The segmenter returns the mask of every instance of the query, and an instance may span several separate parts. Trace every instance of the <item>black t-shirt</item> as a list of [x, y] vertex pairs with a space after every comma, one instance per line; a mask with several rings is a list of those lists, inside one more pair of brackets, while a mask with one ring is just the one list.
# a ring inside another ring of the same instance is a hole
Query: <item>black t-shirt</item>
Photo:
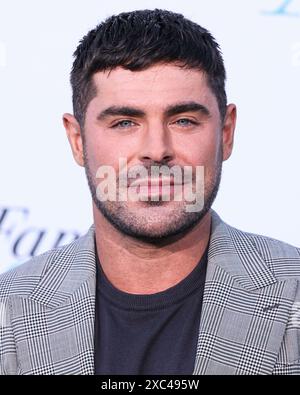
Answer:
[[193, 373], [195, 360], [207, 262], [207, 249], [202, 258], [192, 272], [178, 284], [162, 292], [149, 295], [134, 295], [119, 290], [112, 285], [105, 275], [97, 258], [96, 314], [95, 327], [95, 374], [102, 375], [132, 374], [139, 375], [181, 375]]

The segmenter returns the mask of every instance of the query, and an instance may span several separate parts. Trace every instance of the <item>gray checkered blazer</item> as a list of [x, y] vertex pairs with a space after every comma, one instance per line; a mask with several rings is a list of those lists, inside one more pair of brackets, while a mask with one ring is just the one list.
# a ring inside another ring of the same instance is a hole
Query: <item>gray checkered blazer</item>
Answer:
[[[264, 237], [242, 232], [225, 224], [213, 211], [212, 233], [209, 250], [209, 257], [202, 312], [194, 371], [195, 375], [241, 375], [300, 374], [300, 250], [275, 240]], [[0, 276], [0, 374], [94, 374], [95, 267], [94, 230], [92, 226], [87, 234], [70, 244], [48, 252], [11, 271]]]

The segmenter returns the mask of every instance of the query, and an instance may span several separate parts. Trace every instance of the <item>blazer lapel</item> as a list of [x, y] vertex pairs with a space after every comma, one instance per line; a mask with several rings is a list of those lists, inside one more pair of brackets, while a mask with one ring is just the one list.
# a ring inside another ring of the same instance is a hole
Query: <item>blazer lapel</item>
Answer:
[[28, 298], [14, 297], [11, 306], [13, 327], [17, 349], [20, 374], [94, 374], [94, 340], [95, 278], [94, 230], [92, 226], [87, 235], [64, 248], [64, 252], [51, 257], [53, 261], [39, 283]]
[[276, 361], [289, 315], [295, 296], [297, 284], [296, 280], [277, 281], [266, 263], [258, 253], [250, 239], [246, 234], [228, 226], [213, 211], [212, 232], [209, 251], [207, 274], [194, 372], [195, 375], [212, 374], [216, 375], [259, 374], [271, 374]]

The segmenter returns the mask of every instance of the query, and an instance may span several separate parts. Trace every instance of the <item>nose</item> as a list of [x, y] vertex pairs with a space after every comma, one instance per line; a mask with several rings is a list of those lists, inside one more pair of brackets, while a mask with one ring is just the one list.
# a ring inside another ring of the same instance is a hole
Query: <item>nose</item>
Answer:
[[141, 143], [139, 155], [139, 160], [143, 163], [153, 163], [151, 162], [160, 163], [167, 163], [174, 159], [175, 156], [172, 144], [172, 141], [170, 133], [167, 128], [160, 124], [155, 124], [157, 125], [149, 126], [146, 130]]

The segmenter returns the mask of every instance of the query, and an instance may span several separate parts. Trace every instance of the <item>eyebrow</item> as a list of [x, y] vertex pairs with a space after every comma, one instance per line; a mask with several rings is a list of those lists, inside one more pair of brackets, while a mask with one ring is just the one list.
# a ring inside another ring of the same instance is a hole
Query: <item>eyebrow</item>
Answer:
[[[173, 116], [185, 112], [198, 112], [210, 118], [211, 114], [207, 107], [197, 102], [192, 101], [190, 102], [182, 102], [171, 105], [166, 108], [164, 112], [167, 117]], [[141, 118], [146, 116], [146, 113], [142, 110], [138, 108], [126, 106], [110, 106], [98, 114], [97, 119], [101, 121], [111, 116], [118, 116], [139, 117]]]
[[170, 117], [171, 116], [179, 114], [185, 112], [198, 112], [202, 114], [203, 115], [210, 117], [212, 115], [211, 114], [207, 107], [199, 103], [192, 101], [190, 102], [181, 102], [174, 105], [168, 106], [166, 110], [166, 115]]
[[143, 117], [146, 115], [145, 112], [137, 108], [125, 106], [111, 106], [102, 111], [97, 117], [98, 120], [103, 120], [110, 116], [119, 116], [138, 117]]

